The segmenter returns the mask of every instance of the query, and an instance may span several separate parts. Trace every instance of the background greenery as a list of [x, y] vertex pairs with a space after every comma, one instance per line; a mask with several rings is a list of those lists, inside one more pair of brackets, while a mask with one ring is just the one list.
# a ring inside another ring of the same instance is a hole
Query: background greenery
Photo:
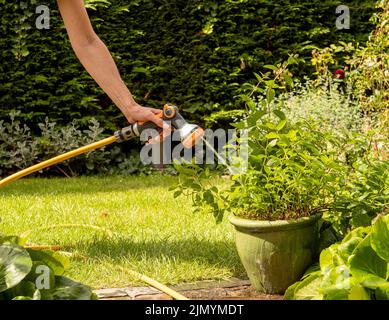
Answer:
[[[320, 229], [321, 249], [343, 238], [349, 231], [368, 226], [388, 210], [388, 92], [389, 87], [388, 36], [389, 3], [385, 1], [281, 1], [259, 0], [194, 1], [130, 1], [86, 0], [94, 26], [113, 54], [124, 79], [140, 103], [159, 107], [166, 101], [176, 102], [188, 118], [202, 125], [246, 127], [245, 117], [252, 132], [252, 160], [261, 159], [264, 142], [270, 159], [256, 164], [243, 185], [254, 196], [267, 194], [255, 182], [261, 169], [267, 181], [275, 181], [290, 172], [292, 188], [281, 190], [281, 205], [291, 195], [290, 208], [297, 208], [293, 190], [307, 195], [305, 202], [311, 204], [312, 192], [320, 179], [336, 168], [333, 181], [324, 185], [330, 196], [318, 198], [329, 200]], [[116, 177], [90, 177], [62, 180], [25, 180], [0, 194], [0, 211], [6, 231], [18, 234], [26, 229], [74, 220], [115, 230], [115, 238], [102, 240], [95, 231], [82, 233], [76, 228], [53, 233], [38, 233], [32, 240], [37, 242], [58, 243], [80, 256], [70, 273], [95, 286], [121, 284], [133, 280], [113, 267], [128, 265], [168, 283], [210, 278], [215, 279], [244, 275], [237, 254], [232, 248], [231, 228], [223, 221], [209, 230], [209, 217], [201, 212], [190, 216], [188, 198], [173, 198], [166, 188], [176, 182], [176, 177]], [[34, 28], [36, 0], [13, 4], [0, 0], [2, 11], [0, 30], [1, 59], [0, 74], [0, 175], [4, 176], [39, 161], [92, 142], [126, 123], [124, 118], [84, 70], [72, 52], [54, 2], [47, 3], [52, 9], [51, 30], [38, 30]], [[91, 173], [117, 174], [149, 173], [149, 169], [141, 166], [136, 152], [130, 155], [134, 143], [111, 147], [78, 157], [53, 168], [59, 174], [69, 176]], [[307, 161], [301, 162], [297, 155], [289, 160], [281, 151], [296, 152], [285, 138], [289, 124], [302, 131], [299, 120], [311, 125], [299, 141]], [[213, 195], [217, 189], [202, 190], [196, 174], [194, 200], [220, 211], [225, 209]], [[350, 5], [352, 15], [350, 31], [335, 31], [335, 7], [341, 4]], [[276, 110], [280, 121], [260, 123], [261, 113]], [[255, 201], [239, 192], [238, 197], [249, 208], [254, 207]], [[339, 68], [346, 70], [345, 80], [336, 79], [333, 71]], [[96, 258], [102, 263], [92, 268], [85, 256]], [[228, 182], [210, 179], [209, 183], [224, 187]], [[324, 158], [321, 147], [337, 152]], [[324, 136], [319, 148], [315, 148], [319, 134]], [[271, 189], [276, 183], [266, 184], [261, 182], [260, 186]], [[311, 169], [304, 178], [302, 170]]]
[[[276, 63], [285, 59], [289, 53], [298, 52], [305, 61], [310, 61], [311, 50], [305, 47], [309, 44], [325, 47], [340, 40], [353, 43], [366, 41], [374, 25], [369, 20], [373, 13], [375, 0], [336, 1], [332, 0], [278, 0], [174, 1], [160, 0], [132, 1], [86, 0], [95, 30], [112, 52], [124, 79], [139, 102], [153, 106], [160, 106], [167, 101], [176, 103], [195, 120], [202, 123], [205, 116], [222, 111], [241, 107], [234, 98], [239, 91], [239, 85], [253, 78], [253, 72], [257, 72], [263, 65]], [[117, 109], [83, 69], [73, 53], [54, 1], [43, 1], [30, 0], [22, 3], [0, 0], [2, 10], [0, 28], [0, 46], [7, 49], [1, 51], [0, 80], [0, 119], [8, 118], [9, 110], [21, 110], [20, 119], [35, 131], [46, 116], [62, 125], [75, 121], [85, 126], [93, 115], [105, 129], [112, 130], [123, 124], [125, 120]], [[341, 4], [350, 6], [352, 17], [351, 30], [337, 30], [335, 26], [335, 8]], [[51, 26], [49, 30], [39, 30], [35, 28], [35, 6], [46, 3], [51, 8]], [[311, 75], [313, 70], [308, 62], [297, 67], [292, 71], [297, 75]]]

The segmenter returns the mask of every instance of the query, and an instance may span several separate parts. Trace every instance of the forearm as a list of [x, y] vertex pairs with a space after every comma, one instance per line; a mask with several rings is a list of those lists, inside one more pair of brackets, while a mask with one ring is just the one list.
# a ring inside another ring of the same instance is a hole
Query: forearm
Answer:
[[131, 95], [127, 87], [123, 82], [121, 78], [115, 63], [110, 53], [105, 45], [95, 33], [90, 22], [83, 0], [57, 0], [58, 5], [62, 16], [74, 51], [85, 68], [93, 78], [119, 108], [130, 122], [131, 118], [132, 108], [136, 104]]
[[129, 90], [122, 80], [115, 63], [108, 49], [95, 33], [90, 22], [83, 0], [57, 0], [58, 6], [61, 14], [73, 48], [77, 56], [85, 68], [93, 78], [112, 100], [120, 109], [126, 117], [129, 122], [142, 121], [152, 121], [163, 129], [164, 134], [167, 135], [170, 130], [168, 125], [159, 116], [160, 110], [140, 106], [134, 100]]
[[120, 109], [126, 117], [128, 119], [130, 119], [130, 109], [135, 103], [135, 102], [129, 90], [122, 80], [116, 65], [108, 49], [98, 36], [95, 36], [85, 44], [73, 44], [73, 48], [77, 56], [84, 67], [93, 78], [104, 91]]

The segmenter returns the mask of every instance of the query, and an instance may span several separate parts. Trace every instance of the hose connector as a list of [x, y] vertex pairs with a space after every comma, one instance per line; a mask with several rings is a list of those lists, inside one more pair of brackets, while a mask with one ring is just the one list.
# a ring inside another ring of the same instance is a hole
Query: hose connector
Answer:
[[122, 142], [127, 141], [134, 138], [139, 136], [141, 134], [140, 133], [138, 129], [138, 123], [135, 123], [131, 125], [121, 129], [115, 132], [114, 135], [119, 143]]

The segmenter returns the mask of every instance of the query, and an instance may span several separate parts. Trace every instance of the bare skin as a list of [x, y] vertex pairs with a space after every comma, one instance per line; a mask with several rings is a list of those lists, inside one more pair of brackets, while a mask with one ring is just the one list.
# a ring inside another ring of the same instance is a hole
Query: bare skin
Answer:
[[169, 134], [169, 126], [158, 117], [160, 110], [141, 106], [135, 102], [129, 90], [121, 78], [116, 65], [108, 49], [94, 31], [84, 5], [83, 0], [56, 0], [67, 31], [73, 49], [76, 55], [84, 67], [92, 77], [122, 112], [130, 123], [138, 121], [152, 121], [163, 129], [165, 135]]

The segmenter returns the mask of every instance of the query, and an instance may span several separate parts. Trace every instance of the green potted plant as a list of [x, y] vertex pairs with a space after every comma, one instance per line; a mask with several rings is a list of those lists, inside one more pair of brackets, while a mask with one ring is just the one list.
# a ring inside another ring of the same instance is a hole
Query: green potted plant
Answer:
[[220, 182], [214, 185], [211, 172], [207, 169], [191, 167], [197, 173], [192, 176], [187, 173], [175, 195], [190, 194], [197, 208], [207, 208], [214, 212], [216, 219], [220, 221], [226, 212], [230, 213], [229, 220], [236, 229], [236, 244], [239, 255], [253, 286], [259, 291], [269, 293], [283, 293], [287, 287], [298, 280], [313, 260], [318, 236], [318, 220], [333, 198], [339, 177], [339, 167], [331, 150], [326, 136], [309, 123], [290, 124], [282, 111], [276, 110], [270, 114], [265, 111], [257, 111], [246, 118], [245, 122], [249, 130], [248, 143], [250, 149], [247, 168], [244, 172], [231, 175], [231, 182], [225, 187], [220, 188]]
[[213, 173], [206, 168], [190, 165], [180, 169], [185, 175], [175, 193], [175, 197], [182, 193], [190, 195], [197, 210], [210, 209], [219, 222], [225, 213], [230, 213], [229, 220], [236, 229], [236, 244], [239, 255], [252, 284], [258, 291], [268, 293], [282, 293], [302, 275], [308, 266], [312, 263], [318, 238], [318, 220], [333, 198], [338, 185], [341, 167], [337, 161], [334, 152], [334, 143], [329, 136], [321, 131], [317, 124], [305, 122], [291, 123], [282, 111], [270, 108], [274, 93], [275, 82], [268, 82], [265, 92], [266, 98], [258, 103], [248, 103], [250, 111], [245, 119], [233, 125], [240, 129], [246, 129], [248, 134], [237, 139], [241, 146], [245, 142], [248, 147], [247, 169], [230, 175], [231, 183], [216, 181], [211, 178]]

